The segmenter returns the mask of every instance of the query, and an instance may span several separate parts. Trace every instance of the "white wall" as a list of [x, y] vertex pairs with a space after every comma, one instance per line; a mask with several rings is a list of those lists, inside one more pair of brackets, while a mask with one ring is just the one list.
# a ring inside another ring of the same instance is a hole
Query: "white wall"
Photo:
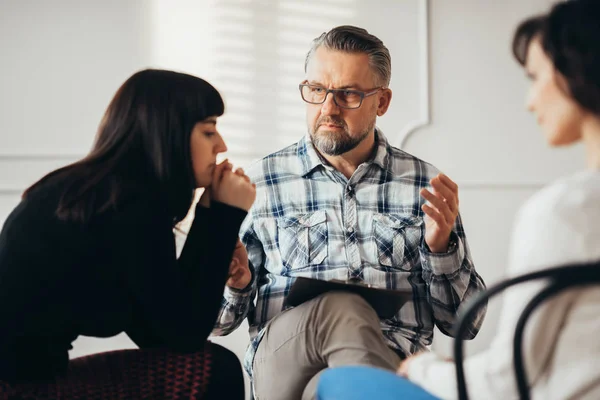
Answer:
[[[0, 222], [16, 204], [21, 191], [45, 172], [85, 154], [90, 147], [97, 124], [114, 91], [132, 72], [148, 66], [174, 69], [196, 74], [214, 83], [224, 95], [228, 109], [220, 124], [230, 148], [229, 158], [242, 165], [297, 140], [305, 131], [304, 110], [296, 85], [303, 79], [303, 61], [311, 39], [333, 26], [348, 23], [363, 26], [380, 37], [392, 51], [394, 97], [390, 111], [379, 123], [392, 142], [440, 167], [461, 186], [461, 210], [477, 268], [489, 284], [503, 276], [512, 219], [519, 205], [544, 183], [582, 167], [579, 148], [557, 151], [545, 148], [540, 132], [522, 107], [527, 86], [524, 74], [510, 56], [510, 39], [516, 23], [524, 17], [546, 9], [552, 0], [381, 0], [377, 1], [341, 0], [236, 0], [85, 0], [0, 0]], [[132, 345], [125, 336], [110, 340], [80, 339], [76, 343], [73, 355]], [[492, 303], [482, 333], [467, 347], [471, 353], [486, 346], [494, 331], [499, 309], [497, 301]], [[217, 339], [242, 355], [247, 341], [246, 326], [229, 337]], [[431, 122], [403, 140], [408, 126], [429, 117]], [[435, 346], [447, 352], [450, 341], [438, 334]], [[423, 28], [423, 12], [429, 6], [428, 30]]]

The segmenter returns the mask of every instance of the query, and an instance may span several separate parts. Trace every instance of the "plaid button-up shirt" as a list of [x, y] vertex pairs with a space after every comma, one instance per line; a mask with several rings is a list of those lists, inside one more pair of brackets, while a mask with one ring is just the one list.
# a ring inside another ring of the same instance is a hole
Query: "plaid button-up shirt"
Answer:
[[[246, 247], [253, 274], [252, 284], [244, 292], [226, 287], [221, 312], [213, 333], [219, 335], [229, 334], [248, 316], [251, 342], [243, 364], [251, 376], [253, 358], [266, 324], [284, 309], [284, 302], [295, 277], [304, 276], [323, 280], [357, 278], [375, 286], [390, 289], [410, 289], [413, 293], [413, 300], [405, 304], [393, 318], [381, 320], [381, 328], [390, 347], [407, 355], [423, 349], [432, 343], [434, 324], [450, 336], [460, 304], [485, 288], [484, 282], [474, 269], [460, 217], [456, 221], [451, 239], [453, 244], [446, 254], [434, 254], [429, 251], [424, 241], [423, 200], [418, 193], [438, 172], [433, 166], [390, 145], [378, 129], [376, 150], [372, 159], [360, 165], [349, 179], [329, 165], [315, 150], [308, 135], [295, 144], [268, 156], [252, 166], [247, 172], [257, 189], [257, 198], [241, 229], [242, 240]], [[482, 323], [486, 310], [482, 310], [470, 323], [468, 338], [474, 338]]]

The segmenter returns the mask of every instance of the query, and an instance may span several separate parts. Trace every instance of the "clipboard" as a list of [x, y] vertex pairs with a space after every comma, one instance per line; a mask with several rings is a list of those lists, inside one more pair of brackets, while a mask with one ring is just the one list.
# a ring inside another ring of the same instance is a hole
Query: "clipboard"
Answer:
[[331, 291], [344, 291], [358, 294], [364, 298], [373, 308], [380, 318], [390, 318], [394, 316], [407, 301], [411, 301], [413, 297], [413, 291], [404, 289], [402, 290], [393, 290], [381, 288], [377, 288], [359, 281], [351, 280], [347, 281], [337, 280], [326, 281], [312, 278], [302, 277], [295, 278], [295, 280], [284, 302], [284, 306], [297, 306], [322, 294]]

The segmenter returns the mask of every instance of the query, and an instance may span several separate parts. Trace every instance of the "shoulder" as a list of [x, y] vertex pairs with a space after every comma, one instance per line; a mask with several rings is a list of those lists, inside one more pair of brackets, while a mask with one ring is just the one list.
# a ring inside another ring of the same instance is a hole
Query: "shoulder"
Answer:
[[533, 269], [568, 263], [585, 262], [600, 258], [600, 247], [596, 246], [600, 238], [600, 173], [586, 171], [556, 181], [533, 195], [519, 210], [515, 222], [511, 250], [511, 267], [521, 269]]
[[439, 169], [430, 163], [403, 150], [387, 144], [387, 153], [388, 155], [387, 166], [391, 173], [396, 176], [410, 173], [428, 180], [434, 177], [440, 173]]
[[42, 182], [31, 188], [7, 217], [4, 223], [4, 229], [16, 228], [17, 231], [27, 229], [31, 227], [35, 229], [42, 225], [46, 228], [57, 221], [55, 213], [65, 185], [60, 185], [53, 182]]
[[525, 221], [530, 221], [534, 218], [545, 217], [557, 220], [578, 230], [586, 225], [582, 219], [596, 218], [600, 211], [600, 173], [585, 171], [569, 177], [560, 179], [545, 187], [533, 195], [523, 206], [519, 211], [518, 218]]

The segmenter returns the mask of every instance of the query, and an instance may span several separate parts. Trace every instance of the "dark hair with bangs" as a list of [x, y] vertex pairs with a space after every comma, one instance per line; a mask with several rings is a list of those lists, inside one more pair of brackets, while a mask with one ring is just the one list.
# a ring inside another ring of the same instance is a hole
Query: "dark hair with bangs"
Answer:
[[23, 195], [24, 199], [39, 187], [48, 182], [54, 182], [59, 178], [65, 185], [55, 214], [62, 220], [85, 222], [95, 215], [112, 208], [116, 208], [130, 196], [151, 191], [166, 199], [174, 224], [184, 218], [192, 204], [194, 190], [196, 186], [191, 159], [190, 136], [195, 124], [212, 116], [221, 116], [224, 112], [224, 104], [221, 96], [213, 86], [198, 77], [166, 70], [148, 69], [137, 72], [124, 82], [111, 101], [100, 124], [92, 150], [85, 158], [50, 173], [26, 190]]
[[533, 17], [522, 22], [517, 28], [513, 38], [512, 51], [517, 61], [522, 65], [526, 66], [528, 49], [532, 41], [539, 39], [544, 52], [552, 62], [555, 68], [565, 79], [569, 95], [582, 107], [600, 117], [600, 0], [570, 0], [555, 4], [547, 14]]

